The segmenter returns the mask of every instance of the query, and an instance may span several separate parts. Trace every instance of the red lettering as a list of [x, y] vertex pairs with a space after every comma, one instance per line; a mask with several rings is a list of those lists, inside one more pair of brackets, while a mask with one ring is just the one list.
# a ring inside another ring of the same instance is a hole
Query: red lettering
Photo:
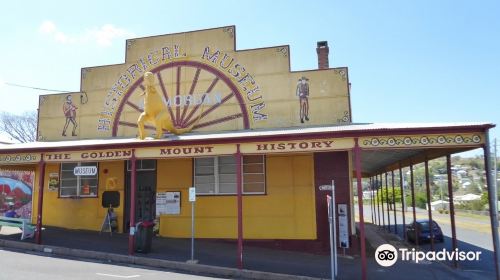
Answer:
[[267, 144], [257, 144], [257, 149], [258, 151], [263, 150], [268, 150], [267, 148]]
[[160, 149], [160, 155], [170, 155], [171, 153], [171, 149], [169, 148], [167, 149]]
[[327, 147], [332, 147], [332, 145], [333, 141], [323, 141], [323, 142], [326, 146]]
[[301, 142], [300, 144], [299, 142], [299, 147], [302, 149], [307, 149], [309, 145], [308, 144], [307, 142]]
[[321, 142], [311, 142], [312, 146], [312, 148], [321, 148]]

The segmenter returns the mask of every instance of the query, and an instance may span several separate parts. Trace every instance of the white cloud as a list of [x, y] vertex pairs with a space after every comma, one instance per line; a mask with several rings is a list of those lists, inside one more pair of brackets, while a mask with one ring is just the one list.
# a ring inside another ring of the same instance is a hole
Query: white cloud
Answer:
[[65, 44], [88, 43], [92, 43], [102, 47], [110, 47], [115, 39], [124, 39], [134, 37], [135, 34], [125, 29], [116, 27], [111, 24], [106, 24], [102, 26], [84, 30], [78, 34], [67, 34], [57, 28], [56, 24], [51, 21], [44, 21], [39, 28], [40, 33], [60, 43]]
[[50, 34], [54, 32], [56, 29], [56, 28], [55, 24], [51, 21], [47, 21], [49, 20], [42, 22], [42, 23], [39, 28], [40, 33], [46, 34]]
[[110, 24], [106, 24], [97, 29], [91, 30], [89, 31], [90, 37], [96, 41], [98, 45], [105, 46], [110, 46], [113, 40], [115, 39], [131, 37], [136, 36], [131, 32], [121, 28], [118, 28]]
[[56, 32], [53, 34], [53, 38], [58, 42], [63, 43], [68, 43], [68, 39], [67, 37], [64, 33], [60, 32]]

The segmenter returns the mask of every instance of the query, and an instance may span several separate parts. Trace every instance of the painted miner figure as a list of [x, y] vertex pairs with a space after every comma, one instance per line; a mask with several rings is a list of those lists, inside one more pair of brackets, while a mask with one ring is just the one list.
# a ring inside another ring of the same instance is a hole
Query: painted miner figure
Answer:
[[309, 79], [303, 76], [298, 81], [296, 89], [296, 94], [299, 98], [300, 106], [300, 117], [301, 123], [304, 123], [304, 120], [309, 122], [309, 105], [308, 101], [309, 93], [309, 82], [308, 84]]
[[63, 112], [66, 118], [66, 121], [63, 129], [62, 136], [66, 136], [66, 131], [70, 122], [73, 124], [72, 135], [73, 136], [77, 136], [76, 133], [77, 124], [76, 119], [76, 112], [77, 108], [72, 102], [72, 96], [67, 94], [66, 99], [66, 100], [63, 105]]

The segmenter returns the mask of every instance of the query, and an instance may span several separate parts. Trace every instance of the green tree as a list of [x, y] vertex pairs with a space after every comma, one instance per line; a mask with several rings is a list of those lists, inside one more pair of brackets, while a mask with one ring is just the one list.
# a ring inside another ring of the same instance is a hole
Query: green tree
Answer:
[[477, 169], [484, 169], [484, 158], [481, 156], [476, 156], [475, 158], [471, 158], [466, 164], [470, 165], [472, 168]]
[[478, 195], [482, 194], [482, 190], [480, 189], [478, 184], [471, 182], [473, 183], [471, 183], [465, 187], [465, 192], [467, 193], [478, 194]]
[[488, 192], [486, 191], [482, 193], [480, 201], [484, 204], [482, 205], [488, 205], [489, 201], [489, 199]]
[[[424, 209], [426, 208], [427, 200], [426, 193], [424, 192], [415, 192], [415, 207]], [[411, 207], [412, 205], [412, 201], [411, 192], [410, 194], [406, 196], [406, 202], [408, 207]]]
[[385, 185], [383, 188], [379, 189], [378, 195], [377, 195], [376, 199], [378, 203], [383, 203], [386, 205], [388, 201], [391, 211], [393, 206], [394, 208], [395, 203], [400, 203], [401, 201], [401, 189], [399, 186], [395, 186], [394, 193], [394, 198], [393, 195], [392, 186], [388, 187], [386, 191]]

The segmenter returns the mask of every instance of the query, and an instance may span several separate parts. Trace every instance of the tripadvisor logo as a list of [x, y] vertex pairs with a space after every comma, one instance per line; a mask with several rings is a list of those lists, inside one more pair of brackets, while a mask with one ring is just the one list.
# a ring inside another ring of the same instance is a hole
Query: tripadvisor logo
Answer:
[[391, 266], [395, 264], [398, 258], [398, 254], [397, 249], [393, 246], [389, 244], [382, 244], [376, 249], [375, 254], [375, 259], [379, 265], [386, 267], [387, 267]]
[[379, 265], [386, 267], [394, 265], [398, 259], [398, 254], [401, 261], [411, 261], [418, 263], [425, 260], [428, 261], [479, 261], [480, 259], [481, 251], [461, 251], [457, 249], [450, 251], [443, 249], [439, 251], [430, 251], [426, 252], [422, 251], [416, 251], [414, 248], [410, 250], [406, 248], [400, 248], [399, 251], [393, 246], [389, 244], [381, 244], [375, 252], [375, 259]]

